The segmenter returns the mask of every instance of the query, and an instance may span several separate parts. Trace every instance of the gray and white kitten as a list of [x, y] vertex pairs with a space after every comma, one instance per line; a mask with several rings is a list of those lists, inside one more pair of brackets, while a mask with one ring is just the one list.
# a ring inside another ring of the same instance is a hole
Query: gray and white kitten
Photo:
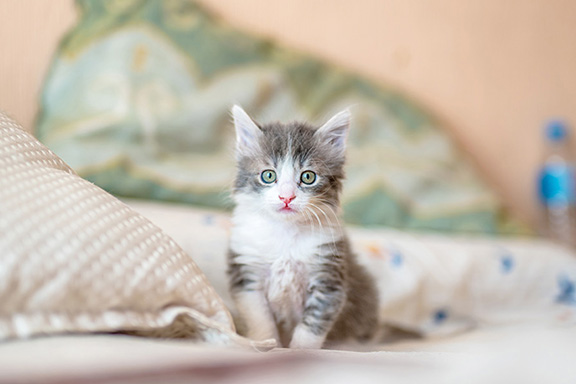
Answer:
[[338, 217], [340, 192], [344, 175], [345, 146], [351, 115], [348, 111], [340, 112], [319, 128], [300, 123], [258, 125], [237, 105], [232, 110], [237, 138], [237, 173], [233, 193], [236, 206], [233, 214], [228, 265], [230, 289], [247, 337], [257, 340], [273, 338], [289, 348], [320, 348], [330, 342], [339, 342], [351, 339], [363, 341], [370, 339], [376, 331], [378, 298], [374, 282], [364, 268], [358, 264]]

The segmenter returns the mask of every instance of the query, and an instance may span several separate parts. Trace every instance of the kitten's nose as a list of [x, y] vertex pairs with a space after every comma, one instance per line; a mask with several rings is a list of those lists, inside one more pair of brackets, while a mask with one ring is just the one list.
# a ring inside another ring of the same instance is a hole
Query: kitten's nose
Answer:
[[279, 199], [287, 205], [291, 202], [297, 197], [293, 195], [288, 197], [279, 196]]

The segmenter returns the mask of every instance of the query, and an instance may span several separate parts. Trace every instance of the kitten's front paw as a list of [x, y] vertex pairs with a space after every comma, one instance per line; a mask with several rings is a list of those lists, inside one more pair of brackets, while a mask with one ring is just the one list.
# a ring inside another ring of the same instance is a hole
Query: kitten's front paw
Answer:
[[270, 339], [274, 339], [278, 343], [279, 338], [276, 330], [271, 328], [264, 327], [250, 328], [245, 336], [251, 339], [257, 341], [261, 341]]
[[292, 337], [289, 347], [293, 349], [321, 349], [325, 339], [325, 335], [316, 335], [311, 332], [308, 328], [302, 325], [296, 326], [296, 328]]

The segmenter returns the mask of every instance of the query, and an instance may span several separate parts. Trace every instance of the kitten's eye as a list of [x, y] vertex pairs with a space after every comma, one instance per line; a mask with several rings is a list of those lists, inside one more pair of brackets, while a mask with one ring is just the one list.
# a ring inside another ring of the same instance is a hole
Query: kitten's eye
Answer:
[[309, 185], [313, 184], [316, 180], [316, 174], [312, 171], [306, 171], [301, 174], [301, 181], [305, 184]]
[[276, 172], [272, 170], [266, 170], [261, 173], [261, 179], [264, 183], [269, 184], [273, 183], [276, 181], [277, 175], [276, 177]]

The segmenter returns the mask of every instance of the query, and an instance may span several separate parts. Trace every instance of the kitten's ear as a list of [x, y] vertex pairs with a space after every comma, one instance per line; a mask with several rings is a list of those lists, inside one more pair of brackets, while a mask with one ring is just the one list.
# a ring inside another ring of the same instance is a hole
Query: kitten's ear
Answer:
[[241, 153], [252, 152], [258, 147], [258, 139], [262, 132], [258, 126], [240, 106], [234, 105], [231, 110], [234, 122], [237, 140], [236, 148], [237, 146], [237, 151]]
[[315, 135], [319, 137], [324, 142], [332, 146], [336, 150], [343, 155], [345, 151], [347, 137], [350, 125], [351, 116], [350, 111], [346, 109], [333, 116], [333, 117], [316, 131]]

